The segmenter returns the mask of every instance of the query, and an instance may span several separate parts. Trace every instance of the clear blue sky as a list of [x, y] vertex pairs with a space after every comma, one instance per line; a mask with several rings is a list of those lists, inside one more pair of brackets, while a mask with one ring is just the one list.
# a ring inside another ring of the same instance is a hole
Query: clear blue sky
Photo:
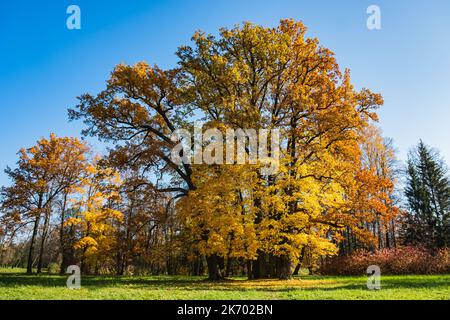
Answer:
[[[393, 137], [400, 152], [400, 158], [404, 159], [409, 148], [421, 138], [427, 143], [440, 149], [445, 158], [450, 162], [450, 137], [448, 125], [450, 118], [450, 0], [382, 0], [327, 1], [323, 0], [261, 1], [230, 0], [224, 1], [152, 1], [61, 0], [57, 1], [2, 1], [0, 5], [0, 145], [1, 149], [0, 168], [15, 165], [17, 149], [32, 145], [36, 140], [53, 132], [59, 135], [79, 135], [81, 124], [67, 122], [67, 108], [74, 106], [77, 96], [85, 92], [95, 93], [103, 88], [109, 73], [116, 64], [122, 62], [131, 64], [143, 60], [169, 68], [176, 63], [175, 51], [179, 45], [186, 44], [195, 30], [201, 29], [215, 34], [219, 28], [247, 21], [274, 27], [281, 18], [294, 18], [305, 22], [311, 36], [317, 36], [323, 44], [334, 51], [342, 68], [347, 67], [351, 69], [354, 84], [358, 87], [366, 87], [382, 93], [386, 103], [380, 114], [380, 122], [386, 136]], [[382, 31], [369, 31], [366, 27], [366, 8], [371, 4], [380, 5], [382, 15]], [[82, 12], [82, 30], [71, 30], [66, 29], [66, 8], [71, 4], [79, 5]], [[0, 185], [8, 183], [2, 171], [0, 175]]]

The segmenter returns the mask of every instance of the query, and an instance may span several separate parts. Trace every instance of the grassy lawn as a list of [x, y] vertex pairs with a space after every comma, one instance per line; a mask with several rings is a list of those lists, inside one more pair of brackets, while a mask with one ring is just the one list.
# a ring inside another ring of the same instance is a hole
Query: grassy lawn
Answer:
[[258, 299], [266, 300], [279, 299], [428, 299], [450, 299], [450, 275], [412, 276], [381, 276], [382, 289], [378, 291], [371, 291], [366, 288], [366, 277], [339, 277], [305, 276], [289, 281], [267, 280], [247, 281], [243, 278], [235, 278], [227, 281], [216, 283], [206, 282], [204, 278], [183, 276], [156, 276], [136, 277], [92, 276], [82, 277], [82, 288], [78, 290], [66, 289], [66, 277], [48, 274], [28, 276], [18, 269], [0, 269], [0, 299], [43, 299], [47, 300], [80, 299], [143, 299], [147, 300], [162, 299], [166, 300], [191, 299], [227, 299], [236, 300], [243, 299], [247, 300]]

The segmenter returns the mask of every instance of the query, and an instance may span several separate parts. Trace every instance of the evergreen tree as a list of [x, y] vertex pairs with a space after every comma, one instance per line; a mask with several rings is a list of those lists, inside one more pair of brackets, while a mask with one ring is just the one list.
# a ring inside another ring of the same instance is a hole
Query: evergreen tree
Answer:
[[450, 207], [450, 181], [447, 174], [447, 167], [437, 151], [435, 151], [428, 147], [421, 141], [415, 149], [410, 154], [408, 158], [407, 177], [407, 184], [405, 193], [410, 211], [407, 215], [404, 230], [404, 240], [406, 244], [422, 244], [432, 247], [442, 247], [449, 246], [450, 242], [450, 223], [449, 219]]

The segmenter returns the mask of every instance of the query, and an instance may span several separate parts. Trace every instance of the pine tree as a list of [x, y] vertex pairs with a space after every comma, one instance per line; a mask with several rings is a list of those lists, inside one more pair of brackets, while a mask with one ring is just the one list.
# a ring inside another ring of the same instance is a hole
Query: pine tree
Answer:
[[450, 223], [449, 219], [450, 207], [450, 182], [447, 169], [438, 152], [433, 150], [427, 146], [421, 141], [415, 149], [409, 154], [407, 173], [407, 184], [405, 193], [410, 211], [406, 218], [406, 223], [404, 229], [404, 241], [408, 244], [424, 244], [431, 247], [444, 247], [450, 245]]

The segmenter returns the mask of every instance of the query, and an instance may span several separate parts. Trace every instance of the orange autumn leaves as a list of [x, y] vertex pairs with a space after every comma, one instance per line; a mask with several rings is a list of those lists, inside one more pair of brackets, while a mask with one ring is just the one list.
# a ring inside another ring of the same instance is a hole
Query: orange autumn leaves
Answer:
[[[76, 138], [61, 138], [52, 133], [49, 138], [44, 138], [38, 141], [36, 145], [27, 149], [21, 149], [19, 153], [18, 169], [7, 171], [12, 179], [12, 186], [3, 189], [3, 207], [7, 214], [3, 216], [4, 221], [15, 222], [10, 227], [14, 228], [23, 224], [33, 223], [34, 225], [30, 251], [34, 249], [37, 232], [41, 232], [42, 243], [39, 249], [39, 261], [44, 253], [46, 239], [53, 228], [50, 224], [56, 212], [60, 212], [61, 216], [59, 226], [62, 235], [65, 228], [71, 228], [73, 233], [78, 237], [74, 244], [74, 248], [82, 251], [83, 258], [109, 247], [114, 240], [115, 227], [113, 222], [122, 218], [121, 212], [113, 209], [113, 204], [120, 200], [119, 189], [121, 184], [120, 175], [114, 170], [110, 168], [101, 168], [98, 163], [100, 158], [89, 159], [89, 148], [82, 142]], [[67, 211], [70, 203], [72, 211], [70, 216]]]
[[[341, 231], [347, 228], [355, 229], [363, 240], [374, 240], [369, 231], [364, 228], [365, 223], [381, 218], [388, 221], [396, 216], [397, 210], [391, 198], [394, 189], [391, 174], [378, 175], [376, 165], [390, 171], [390, 164], [381, 157], [374, 159], [376, 163], [364, 164], [364, 157], [369, 156], [363, 146], [367, 141], [366, 131], [377, 118], [376, 110], [383, 102], [381, 96], [366, 89], [356, 91], [350, 81], [350, 71], [341, 72], [331, 51], [319, 45], [318, 39], [306, 38], [306, 29], [302, 23], [284, 19], [276, 28], [267, 28], [247, 23], [232, 29], [222, 29], [219, 37], [198, 33], [193, 36], [194, 45], [181, 47], [179, 51], [182, 78], [191, 85], [182, 88], [190, 102], [205, 114], [208, 123], [219, 122], [231, 128], [279, 128], [282, 132], [282, 146], [279, 172], [271, 176], [258, 176], [255, 167], [247, 166], [233, 180], [228, 178], [232, 169], [224, 168], [209, 168], [210, 174], [204, 174], [205, 168], [193, 168], [193, 176], [199, 169], [201, 180], [180, 206], [184, 210], [189, 207], [188, 221], [201, 252], [207, 255], [225, 256], [229, 254], [238, 255], [228, 244], [240, 237], [233, 226], [237, 225], [251, 233], [249, 247], [277, 257], [286, 256], [297, 262], [303, 247], [313, 248], [318, 256], [336, 253]], [[244, 186], [238, 183], [240, 177], [245, 178], [252, 177]], [[383, 143], [370, 146], [383, 153]], [[372, 134], [382, 140], [378, 131]], [[227, 216], [227, 212], [241, 213]], [[241, 254], [249, 253], [242, 247]], [[225, 223], [224, 216], [231, 220]], [[258, 256], [252, 251], [249, 256]]]
[[82, 180], [75, 196], [72, 200], [76, 213], [65, 222], [65, 226], [73, 228], [79, 237], [73, 245], [75, 249], [82, 250], [83, 254], [82, 259], [96, 260], [103, 254], [108, 254], [117, 244], [116, 234], [118, 225], [123, 221], [123, 215], [121, 211], [117, 210], [120, 199], [120, 187], [122, 182], [119, 174], [110, 168], [104, 169], [98, 165], [98, 159], [94, 163], [86, 168], [86, 175]]
[[[382, 96], [367, 89], [354, 90], [348, 70], [341, 71], [333, 53], [319, 43], [318, 39], [307, 37], [305, 25], [291, 20], [282, 20], [278, 26], [272, 28], [246, 23], [230, 29], [222, 29], [217, 37], [198, 32], [193, 36], [191, 45], [178, 48], [178, 68], [167, 70], [141, 62], [133, 66], [121, 64], [114, 69], [105, 89], [96, 95], [85, 94], [80, 97], [78, 105], [69, 111], [71, 120], [82, 120], [85, 125], [84, 133], [112, 143], [115, 147], [103, 161], [79, 159], [77, 175], [64, 188], [64, 192], [70, 189], [71, 206], [74, 210], [63, 224], [77, 235], [74, 247], [82, 253], [83, 261], [94, 264], [103, 259], [112, 260], [120, 247], [118, 236], [120, 230], [127, 229], [124, 212], [133, 211], [118, 191], [124, 184], [119, 178], [133, 173], [136, 184], [127, 189], [127, 198], [142, 201], [139, 186], [145, 185], [151, 190], [147, 196], [156, 198], [159, 206], [173, 211], [177, 224], [177, 235], [185, 241], [180, 245], [190, 252], [198, 252], [201, 256], [255, 261], [264, 256], [280, 258], [278, 262], [288, 264], [287, 268], [278, 268], [285, 273], [291, 263], [297, 263], [305, 250], [316, 257], [336, 253], [344, 230], [351, 228], [363, 242], [377, 241], [364, 226], [376, 220], [386, 224], [398, 214], [393, 198], [395, 179], [392, 170], [393, 153], [373, 124], [377, 119], [376, 111], [383, 103]], [[268, 175], [259, 174], [260, 163], [249, 165], [219, 165], [177, 164], [170, 160], [170, 152], [174, 144], [170, 136], [178, 129], [192, 130], [193, 119], [201, 119], [205, 128], [218, 127], [222, 129], [279, 129], [281, 133], [280, 163], [278, 172]], [[41, 159], [35, 155], [23, 160], [31, 166], [43, 166], [46, 175], [34, 182], [38, 191], [46, 189], [46, 181], [54, 168], [62, 168], [67, 161], [58, 156]], [[65, 140], [60, 146], [68, 150], [84, 148], [74, 145], [78, 140]], [[132, 249], [140, 253], [143, 247], [134, 244], [139, 235], [127, 239]], [[50, 142], [40, 141], [44, 146], [59, 138], [51, 137]], [[146, 205], [133, 203], [133, 207], [139, 206], [151, 211]]]

